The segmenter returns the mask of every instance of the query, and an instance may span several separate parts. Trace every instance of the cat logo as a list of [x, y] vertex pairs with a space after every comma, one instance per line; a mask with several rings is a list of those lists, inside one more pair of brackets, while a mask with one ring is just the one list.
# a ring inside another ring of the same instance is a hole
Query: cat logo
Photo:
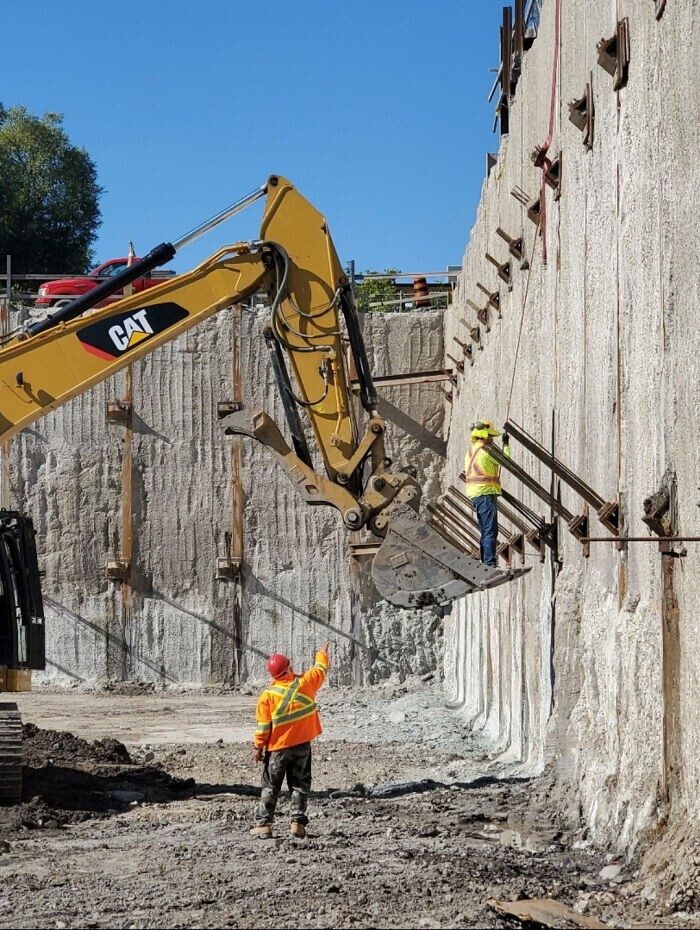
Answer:
[[175, 303], [169, 302], [144, 307], [127, 312], [112, 314], [107, 319], [88, 325], [77, 333], [78, 338], [88, 352], [100, 358], [111, 361], [127, 353], [153, 337], [188, 317], [188, 310]]
[[143, 309], [135, 312], [124, 320], [123, 324], [116, 324], [110, 327], [108, 334], [119, 352], [123, 352], [142, 341], [153, 334], [153, 329], [147, 319], [147, 311]]

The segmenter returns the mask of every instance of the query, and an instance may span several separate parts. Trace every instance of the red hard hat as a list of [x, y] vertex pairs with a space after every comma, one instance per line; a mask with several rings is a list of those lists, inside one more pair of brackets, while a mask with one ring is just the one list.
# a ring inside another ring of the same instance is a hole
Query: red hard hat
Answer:
[[268, 671], [273, 678], [276, 678], [282, 675], [290, 669], [290, 660], [283, 654], [276, 653], [271, 655], [268, 659], [267, 664]]

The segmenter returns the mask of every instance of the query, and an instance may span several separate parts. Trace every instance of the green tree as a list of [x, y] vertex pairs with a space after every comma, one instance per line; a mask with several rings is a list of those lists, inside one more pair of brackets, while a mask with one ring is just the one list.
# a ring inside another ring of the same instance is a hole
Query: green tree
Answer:
[[[400, 295], [400, 289], [396, 286], [394, 278], [399, 273], [397, 269], [386, 269], [382, 272], [368, 270], [364, 272], [364, 276], [380, 274], [388, 276], [379, 278], [366, 277], [355, 286], [355, 298], [358, 309], [364, 311], [382, 310], [384, 308], [370, 305], [380, 302], [397, 300]], [[399, 309], [399, 304], [388, 304], [387, 310], [394, 311]]]
[[62, 114], [47, 113], [39, 119], [21, 106], [5, 109], [0, 103], [0, 262], [8, 254], [12, 256], [12, 268], [15, 273], [40, 273], [85, 272], [93, 261], [92, 246], [101, 220], [99, 199], [103, 189], [98, 184], [95, 164], [85, 150], [72, 145], [62, 125]]

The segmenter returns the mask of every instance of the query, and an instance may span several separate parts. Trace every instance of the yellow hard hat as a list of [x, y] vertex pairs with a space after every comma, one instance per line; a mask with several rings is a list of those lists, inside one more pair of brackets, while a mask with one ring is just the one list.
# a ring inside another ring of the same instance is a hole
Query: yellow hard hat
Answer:
[[492, 422], [487, 420], [479, 420], [471, 424], [471, 439], [487, 439], [491, 436], [499, 436], [501, 431], [493, 427]]

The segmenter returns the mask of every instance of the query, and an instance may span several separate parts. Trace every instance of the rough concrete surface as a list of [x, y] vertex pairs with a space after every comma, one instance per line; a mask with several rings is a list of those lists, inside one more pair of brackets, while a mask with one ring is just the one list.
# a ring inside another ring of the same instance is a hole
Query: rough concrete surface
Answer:
[[[510, 191], [518, 185], [533, 198], [540, 192], [541, 176], [529, 156], [548, 136], [556, 0], [545, 0], [537, 40], [525, 56], [522, 74], [511, 109], [510, 132], [501, 142], [497, 163], [486, 182], [445, 329], [446, 350], [465, 332], [459, 318], [475, 319], [467, 298], [484, 305], [479, 280], [500, 293], [501, 317], [492, 312], [489, 332], [482, 326], [482, 349], [460, 379], [453, 407], [447, 453], [446, 482], [458, 485], [470, 422], [484, 416], [501, 425], [509, 415], [608, 501], [620, 500], [622, 532], [646, 537], [642, 501], [658, 489], [667, 470], [676, 477], [678, 518], [674, 533], [700, 535], [696, 438], [699, 421], [698, 226], [700, 98], [697, 89], [700, 54], [700, 3], [669, 3], [658, 21], [651, 2], [595, 0], [561, 4], [561, 53], [551, 154], [563, 154], [560, 200], [546, 189], [546, 266], [536, 228]], [[668, 823], [698, 818], [700, 713], [696, 696], [700, 657], [697, 634], [700, 599], [697, 544], [688, 543], [685, 559], [662, 558], [656, 544], [591, 544], [589, 558], [560, 519], [558, 552], [541, 564], [535, 551], [526, 547], [526, 561], [533, 569], [522, 581], [462, 601], [446, 624], [445, 671], [449, 696], [494, 760], [513, 762], [513, 772], [540, 773], [548, 762], [556, 775], [557, 797], [574, 821], [581, 816], [594, 839], [625, 855]], [[629, 18], [631, 57], [628, 84], [616, 94], [611, 76], [597, 64], [596, 43], [612, 34], [617, 16]], [[589, 152], [569, 118], [568, 102], [581, 96], [591, 73], [595, 103], [595, 139]], [[485, 253], [508, 259], [507, 246], [495, 233], [500, 225], [512, 238], [523, 236], [529, 271], [514, 261], [512, 290], [499, 280]], [[516, 442], [513, 457], [547, 489], [552, 486], [552, 473]], [[504, 486], [549, 520], [549, 508], [504, 471]], [[563, 483], [554, 489], [571, 513], [581, 513], [585, 502]], [[610, 535], [589, 510], [591, 535]]]

